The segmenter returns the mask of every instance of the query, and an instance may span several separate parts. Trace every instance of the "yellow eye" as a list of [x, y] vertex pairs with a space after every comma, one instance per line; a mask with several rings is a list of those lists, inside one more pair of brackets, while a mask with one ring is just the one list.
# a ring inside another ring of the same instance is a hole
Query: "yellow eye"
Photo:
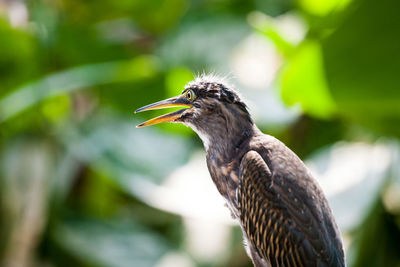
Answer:
[[188, 90], [186, 93], [186, 98], [191, 101], [194, 101], [196, 98], [196, 96], [193, 90]]

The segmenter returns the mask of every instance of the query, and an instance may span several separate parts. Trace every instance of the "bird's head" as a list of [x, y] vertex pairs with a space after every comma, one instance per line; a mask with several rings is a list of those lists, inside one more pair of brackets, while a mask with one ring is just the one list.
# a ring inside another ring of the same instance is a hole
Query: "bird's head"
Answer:
[[[207, 138], [209, 141], [208, 135], [216, 134], [225, 135], [232, 130], [243, 130], [248, 126], [254, 125], [245, 104], [234, 90], [226, 85], [217, 78], [208, 76], [202, 76], [189, 83], [180, 95], [139, 108], [135, 112], [172, 107], [184, 107], [181, 109], [149, 120], [136, 127], [142, 127], [157, 124], [163, 122], [175, 122], [182, 123], [190, 127], [198, 133], [202, 139]], [[240, 129], [233, 129], [235, 127]]]

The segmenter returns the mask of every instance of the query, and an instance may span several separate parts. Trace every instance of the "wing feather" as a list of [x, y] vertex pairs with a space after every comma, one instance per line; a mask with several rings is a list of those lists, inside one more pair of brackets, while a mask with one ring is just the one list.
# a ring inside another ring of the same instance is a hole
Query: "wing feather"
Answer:
[[268, 262], [272, 267], [279, 266], [344, 266], [339, 259], [334, 259], [336, 254], [329, 239], [329, 235], [325, 234], [323, 220], [313, 210], [312, 201], [309, 201], [305, 191], [293, 186], [293, 179], [287, 179], [276, 174], [272, 174], [262, 157], [256, 151], [249, 151], [243, 158], [239, 170], [240, 182], [238, 188], [237, 196], [239, 215], [242, 227], [251, 245], [260, 257]]

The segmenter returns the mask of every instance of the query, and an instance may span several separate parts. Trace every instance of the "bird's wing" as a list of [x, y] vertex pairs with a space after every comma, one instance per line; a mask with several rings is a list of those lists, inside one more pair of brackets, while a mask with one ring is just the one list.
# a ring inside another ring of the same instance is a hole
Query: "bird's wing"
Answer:
[[239, 215], [242, 227], [246, 234], [251, 249], [255, 249], [258, 255], [272, 266], [342, 266], [339, 259], [323, 229], [325, 227], [322, 221], [316, 217], [304, 201], [301, 194], [294, 189], [290, 189], [290, 185], [284, 186], [278, 183], [260, 154], [254, 151], [249, 151], [242, 159], [240, 167], [240, 182], [237, 192], [237, 196]]

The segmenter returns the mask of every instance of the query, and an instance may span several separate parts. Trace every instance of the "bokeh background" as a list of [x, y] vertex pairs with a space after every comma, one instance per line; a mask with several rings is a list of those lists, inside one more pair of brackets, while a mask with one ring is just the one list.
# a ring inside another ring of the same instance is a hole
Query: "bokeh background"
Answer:
[[207, 172], [203, 147], [199, 139], [188, 127], [168, 124], [139, 129], [135, 125], [164, 111], [132, 114], [136, 108], [180, 93], [187, 82], [197, 75], [210, 72], [227, 77], [247, 101], [256, 122], [263, 131], [281, 139], [304, 160], [319, 180], [327, 195], [342, 232], [349, 266], [400, 266], [400, 2], [395, 0], [205, 0], [30, 0], [1, 0], [0, 8], [0, 265], [7, 267], [43, 266], [165, 267], [172, 266], [252, 266], [243, 249], [240, 229], [230, 217]]

